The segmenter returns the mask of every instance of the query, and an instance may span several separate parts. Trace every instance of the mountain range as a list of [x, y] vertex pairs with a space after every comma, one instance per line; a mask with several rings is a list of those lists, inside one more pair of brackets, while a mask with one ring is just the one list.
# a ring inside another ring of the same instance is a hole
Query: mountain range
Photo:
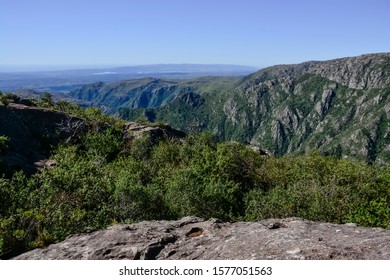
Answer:
[[59, 93], [65, 93], [79, 88], [88, 83], [101, 82], [108, 82], [149, 77], [154, 77], [168, 79], [190, 79], [198, 77], [211, 75], [214, 76], [243, 76], [249, 74], [259, 69], [251, 66], [216, 64], [152, 64], [150, 65], [127, 66], [117, 67], [99, 67], [83, 69], [54, 70], [26, 71], [11, 71], [6, 69], [0, 70], [0, 89], [4, 91], [12, 91], [24, 89], [29, 89]]
[[244, 77], [206, 77], [187, 80], [168, 80], [153, 78], [137, 79], [111, 83], [93, 83], [71, 92], [71, 97], [101, 108], [108, 112], [129, 120], [143, 118], [149, 121], [160, 121], [187, 132], [208, 130], [221, 139], [236, 141], [260, 147], [273, 155], [292, 154], [304, 154], [311, 150], [316, 149], [327, 155], [352, 158], [373, 162], [389, 162], [390, 155], [390, 53], [378, 53], [354, 57], [337, 59], [326, 61], [313, 61], [292, 65], [279, 65], [266, 68]]

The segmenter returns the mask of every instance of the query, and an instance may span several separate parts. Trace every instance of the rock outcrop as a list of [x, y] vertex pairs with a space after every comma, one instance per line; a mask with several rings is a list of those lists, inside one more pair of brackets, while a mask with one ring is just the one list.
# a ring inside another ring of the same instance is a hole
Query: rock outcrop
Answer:
[[23, 170], [27, 173], [33, 173], [40, 167], [44, 165], [50, 154], [50, 150], [61, 141], [71, 141], [76, 138], [87, 129], [87, 125], [85, 121], [79, 118], [71, 116], [65, 113], [58, 111], [28, 106], [21, 104], [11, 103], [6, 106], [0, 104], [0, 135], [7, 136], [9, 140], [7, 152], [0, 156], [0, 162], [6, 163], [6, 173], [11, 173], [16, 170]]
[[256, 222], [246, 222], [224, 223], [216, 219], [204, 220], [194, 217], [187, 217], [177, 221], [146, 221], [129, 225], [115, 225], [105, 230], [71, 236], [61, 243], [51, 245], [43, 249], [36, 249], [13, 258], [18, 260], [53, 259], [128, 259], [132, 260], [197, 259], [288, 259], [292, 260], [315, 259], [390, 259], [390, 231], [379, 228], [365, 228], [350, 224], [338, 225], [334, 224], [313, 222], [297, 218], [292, 218], [277, 220], [273, 219]]
[[172, 127], [164, 125], [159, 126], [155, 126], [145, 125], [135, 122], [129, 122], [125, 124], [123, 132], [124, 134], [123, 139], [125, 143], [130, 142], [141, 137], [146, 136], [150, 137], [152, 144], [160, 140], [179, 139], [183, 138], [187, 135], [183, 132], [172, 128]]

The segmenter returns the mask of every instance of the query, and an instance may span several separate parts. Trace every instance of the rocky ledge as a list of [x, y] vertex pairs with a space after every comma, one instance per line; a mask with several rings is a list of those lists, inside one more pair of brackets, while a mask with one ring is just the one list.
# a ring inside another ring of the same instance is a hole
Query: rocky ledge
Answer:
[[63, 112], [26, 105], [28, 101], [22, 99], [19, 104], [15, 103], [11, 103], [6, 106], [0, 104], [0, 134], [9, 137], [8, 148], [5, 153], [0, 155], [0, 164], [3, 163], [7, 166], [5, 172], [11, 177], [14, 171], [22, 170], [27, 174], [31, 174], [35, 172], [40, 168], [46, 165], [51, 149], [63, 141], [71, 142], [87, 131], [87, 123], [82, 119], [71, 116]]
[[273, 219], [256, 222], [247, 222], [225, 223], [215, 219], [205, 221], [195, 217], [187, 217], [177, 221], [146, 221], [129, 225], [115, 225], [105, 230], [71, 236], [61, 243], [51, 245], [47, 248], [34, 250], [15, 257], [17, 259], [129, 259], [136, 260], [140, 259], [151, 260], [174, 259], [320, 259], [390, 259], [390, 231], [379, 228], [365, 228], [350, 224], [338, 225], [334, 224], [314, 222], [297, 218], [290, 218], [277, 220]]

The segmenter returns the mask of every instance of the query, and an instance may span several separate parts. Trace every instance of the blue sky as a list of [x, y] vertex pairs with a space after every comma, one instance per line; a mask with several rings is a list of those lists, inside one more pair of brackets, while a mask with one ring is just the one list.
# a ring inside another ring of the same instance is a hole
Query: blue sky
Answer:
[[309, 60], [322, 60], [368, 53], [390, 51], [390, 0], [347, 1], [339, 0], [266, 0], [81, 0], [0, 0], [0, 66], [17, 67], [22, 65], [67, 66], [120, 65], [132, 65], [162, 63], [171, 63], [240, 64], [260, 67], [284, 63], [296, 63]]

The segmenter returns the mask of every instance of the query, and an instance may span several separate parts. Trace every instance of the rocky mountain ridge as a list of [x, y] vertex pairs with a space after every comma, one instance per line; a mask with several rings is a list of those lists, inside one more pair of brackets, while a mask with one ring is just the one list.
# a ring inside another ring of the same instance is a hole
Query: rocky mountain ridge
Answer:
[[315, 74], [349, 88], [358, 89], [367, 89], [388, 87], [390, 80], [390, 75], [388, 66], [390, 65], [389, 53], [378, 53], [376, 54], [370, 54], [354, 57], [349, 57], [324, 61], [310, 61], [299, 64], [285, 65], [278, 65], [266, 68], [248, 76], [250, 80], [254, 78], [256, 82], [280, 78], [296, 78], [305, 74]]
[[[370, 162], [389, 162], [390, 155], [390, 53], [381, 53], [321, 62], [307, 62], [295, 65], [282, 65], [266, 68], [244, 78], [237, 87], [236, 83], [223, 92], [193, 90], [189, 93], [178, 96], [166, 105], [156, 109], [121, 109], [120, 114], [125, 118], [134, 119], [140, 116], [152, 115], [153, 119], [165, 122], [181, 129], [187, 130], [194, 127], [199, 130], [210, 130], [221, 139], [238, 141], [258, 146], [278, 155], [287, 153], [302, 154], [314, 149], [319, 149], [322, 153], [339, 157], [348, 157]], [[195, 104], [187, 102], [185, 96], [191, 94], [191, 99], [204, 100]]]
[[[329, 153], [364, 158], [369, 162], [375, 161], [379, 156], [383, 162], [388, 160], [390, 133], [389, 121], [390, 117], [390, 54], [376, 54], [358, 57], [341, 59], [322, 62], [310, 62], [294, 66], [276, 66], [270, 69], [262, 70], [244, 82], [237, 90], [236, 96], [228, 100], [226, 104], [232, 104], [230, 109], [225, 106], [225, 113], [233, 123], [236, 118], [241, 118], [240, 123], [247, 123], [258, 128], [248, 141], [260, 145], [265, 142], [269, 142], [268, 147], [277, 153], [306, 152], [310, 149], [320, 148]], [[244, 98], [249, 101], [240, 112], [238, 103]]]

